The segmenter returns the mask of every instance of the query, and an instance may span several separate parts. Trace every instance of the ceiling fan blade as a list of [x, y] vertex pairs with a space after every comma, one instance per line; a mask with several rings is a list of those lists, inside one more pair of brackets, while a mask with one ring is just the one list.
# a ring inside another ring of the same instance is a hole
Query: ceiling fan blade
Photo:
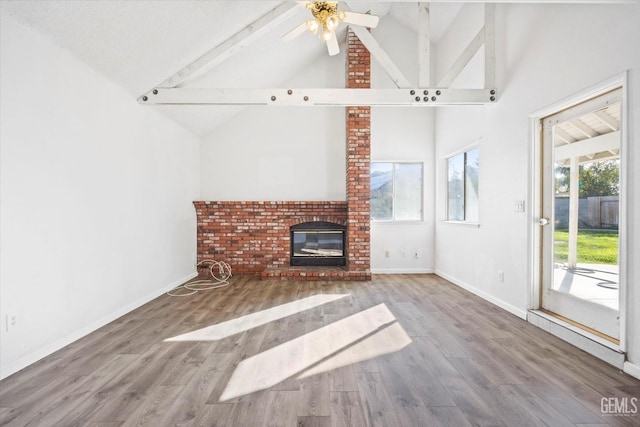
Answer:
[[304, 22], [280, 37], [284, 42], [289, 42], [303, 33], [304, 33], [307, 28], [306, 22]]
[[375, 28], [378, 24], [379, 20], [378, 16], [366, 14], [344, 11], [345, 17], [346, 18], [342, 21], [349, 24], [354, 24], [371, 28]]
[[335, 32], [336, 31], [332, 32], [330, 37], [326, 42], [328, 51], [330, 56], [332, 56], [337, 55], [340, 51], [338, 41]]

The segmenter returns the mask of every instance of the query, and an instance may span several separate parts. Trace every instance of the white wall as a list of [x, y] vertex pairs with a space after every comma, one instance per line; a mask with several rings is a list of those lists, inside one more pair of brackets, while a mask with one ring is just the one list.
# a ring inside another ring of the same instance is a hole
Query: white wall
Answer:
[[[640, 132], [640, 51], [637, 44], [640, 39], [640, 5], [516, 5], [498, 4], [496, 15], [497, 84], [500, 100], [490, 107], [452, 107], [439, 109], [436, 115], [436, 156], [437, 160], [436, 201], [438, 207], [436, 227], [436, 272], [467, 287], [519, 315], [525, 315], [531, 283], [527, 271], [530, 255], [527, 241], [528, 229], [535, 214], [527, 207], [527, 213], [514, 213], [514, 201], [528, 199], [528, 170], [531, 139], [529, 116], [535, 112], [629, 69], [629, 145], [628, 158], [631, 165], [640, 161], [637, 139]], [[480, 139], [480, 228], [473, 228], [444, 223], [445, 213], [444, 158], [450, 153]], [[640, 230], [631, 218], [629, 226], [629, 315], [628, 319], [629, 359], [637, 365], [640, 360], [640, 292], [636, 285], [640, 277], [638, 250]], [[438, 60], [444, 59], [459, 42], [461, 30], [474, 28], [475, 24], [468, 21], [442, 38], [437, 48]], [[640, 211], [640, 187], [632, 184], [628, 200], [631, 213]], [[637, 168], [629, 170], [629, 182], [640, 183]], [[497, 270], [504, 270], [504, 283], [497, 282]]]
[[247, 107], [211, 134], [203, 139], [201, 153], [202, 200], [345, 200], [345, 108], [327, 107]]
[[[195, 246], [195, 213], [192, 204], [199, 192], [198, 138], [160, 116], [150, 108], [137, 105], [135, 98], [45, 38], [2, 13], [0, 71], [0, 148], [1, 152], [0, 201], [0, 319], [0, 376], [4, 377], [147, 301], [188, 277], [194, 272]], [[6, 315], [16, 315], [16, 327], [6, 332]]]
[[423, 202], [423, 221], [392, 222], [371, 221], [371, 268], [373, 273], [433, 273], [434, 253], [433, 249], [434, 235], [434, 165], [433, 110], [429, 108], [409, 108], [375, 107], [372, 111], [372, 161], [423, 161]]

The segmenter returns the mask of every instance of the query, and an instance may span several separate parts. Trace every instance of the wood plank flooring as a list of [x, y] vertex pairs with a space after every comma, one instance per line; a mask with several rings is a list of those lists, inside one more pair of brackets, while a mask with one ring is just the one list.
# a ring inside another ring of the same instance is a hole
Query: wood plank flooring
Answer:
[[7, 426], [356, 426], [580, 426], [593, 425], [640, 426], [640, 415], [614, 416], [601, 413], [601, 398], [640, 398], [639, 381], [434, 275], [376, 275], [371, 282], [264, 282], [252, 276], [233, 277], [231, 286], [181, 298], [162, 296], [0, 382], [0, 425]]

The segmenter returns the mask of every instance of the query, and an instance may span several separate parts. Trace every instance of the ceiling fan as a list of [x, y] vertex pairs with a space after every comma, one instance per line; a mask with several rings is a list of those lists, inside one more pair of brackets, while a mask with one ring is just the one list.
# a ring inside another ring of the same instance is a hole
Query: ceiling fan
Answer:
[[313, 18], [305, 21], [281, 37], [283, 41], [290, 41], [303, 33], [307, 30], [312, 34], [317, 35], [326, 42], [329, 54], [332, 56], [340, 52], [338, 41], [335, 32], [341, 22], [373, 28], [377, 26], [379, 20], [378, 16], [341, 10], [338, 10], [338, 2], [318, 1], [309, 2], [303, 1], [297, 2], [303, 5], [312, 12]]

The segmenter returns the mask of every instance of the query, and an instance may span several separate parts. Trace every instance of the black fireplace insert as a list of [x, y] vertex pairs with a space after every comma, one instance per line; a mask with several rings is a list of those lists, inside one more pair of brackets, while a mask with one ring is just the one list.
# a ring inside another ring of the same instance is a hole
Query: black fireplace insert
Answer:
[[291, 227], [291, 257], [290, 266], [342, 266], [346, 265], [345, 247], [345, 237], [346, 227], [342, 225], [328, 222], [305, 222]]

